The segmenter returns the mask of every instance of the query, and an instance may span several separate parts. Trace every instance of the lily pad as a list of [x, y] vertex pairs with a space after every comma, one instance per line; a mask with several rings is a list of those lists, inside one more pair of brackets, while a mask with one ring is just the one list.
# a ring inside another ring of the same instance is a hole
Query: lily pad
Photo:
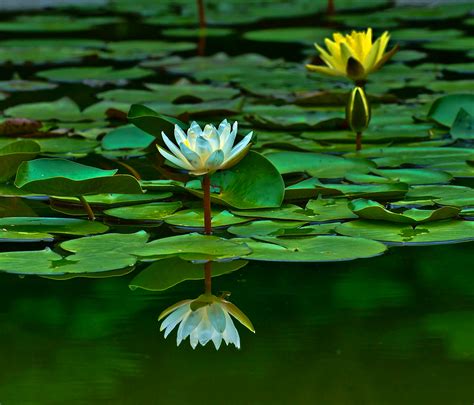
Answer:
[[35, 158], [40, 153], [40, 147], [36, 142], [28, 140], [22, 140], [10, 143], [0, 148], [0, 182], [4, 182], [8, 180], [16, 174], [17, 170], [21, 163]]
[[322, 178], [340, 178], [344, 177], [346, 173], [355, 172], [368, 173], [375, 165], [371, 162], [364, 159], [347, 159], [335, 156], [322, 154], [297, 152], [278, 152], [265, 155], [275, 166], [281, 174], [304, 172], [312, 176]]
[[0, 270], [8, 273], [19, 274], [55, 274], [54, 265], [60, 261], [62, 257], [48, 248], [40, 251], [24, 251], [4, 252], [0, 253]]
[[128, 220], [152, 222], [161, 221], [166, 217], [172, 214], [182, 206], [182, 204], [179, 200], [175, 202], [161, 202], [135, 205], [109, 209], [103, 212], [112, 217]]
[[341, 224], [335, 229], [339, 234], [356, 237], [361, 237], [381, 241], [395, 245], [424, 245], [467, 242], [474, 240], [474, 222], [458, 220], [448, 220], [422, 224], [415, 226], [378, 221], [362, 220], [357, 220]]
[[285, 193], [285, 199], [292, 199], [311, 198], [319, 195], [330, 196], [341, 196], [367, 198], [380, 198], [387, 199], [402, 198], [408, 190], [408, 185], [404, 183], [384, 184], [324, 184], [315, 178], [309, 178], [286, 188]]
[[248, 40], [270, 42], [280, 42], [301, 43], [311, 45], [316, 42], [321, 43], [323, 40], [331, 35], [332, 31], [324, 28], [304, 27], [291, 27], [287, 28], [275, 28], [245, 32], [244, 38]]
[[234, 225], [227, 229], [228, 232], [241, 237], [268, 236], [275, 236], [284, 234], [285, 230], [290, 229], [297, 229], [306, 224], [307, 222], [288, 221], [274, 220], [261, 220], [249, 222], [241, 225]]
[[85, 84], [98, 85], [102, 85], [106, 83], [125, 84], [130, 80], [142, 79], [143, 78], [154, 74], [153, 71], [137, 67], [119, 69], [115, 69], [110, 66], [106, 66], [102, 67], [69, 67], [45, 70], [38, 72], [37, 76], [54, 82], [67, 83], [81, 82]]
[[[182, 282], [189, 280], [199, 280], [204, 279], [203, 266], [194, 264], [178, 258], [170, 258], [168, 259], [160, 260], [152, 264], [143, 270], [130, 282], [129, 286], [132, 291], [139, 288], [151, 291], [164, 291]], [[240, 269], [245, 266], [248, 262], [244, 260], [237, 260], [229, 262], [217, 262], [212, 264], [212, 278], [227, 274]]]
[[110, 193], [137, 194], [142, 191], [139, 183], [133, 176], [127, 175], [115, 175], [116, 170], [104, 170], [63, 159], [38, 159], [28, 162], [23, 162], [18, 169], [16, 178], [15, 185], [25, 191], [47, 195], [72, 196], [80, 196], [89, 194]]
[[128, 41], [112, 42], [108, 43], [106, 48], [107, 52], [101, 54], [101, 57], [118, 61], [126, 61], [162, 57], [171, 53], [192, 50], [196, 48], [196, 44], [189, 42], [170, 42], [146, 40], [130, 40]]
[[149, 146], [155, 139], [155, 137], [140, 129], [133, 125], [128, 125], [113, 130], [107, 133], [102, 140], [102, 148], [106, 150], [136, 149], [143, 149]]
[[112, 233], [101, 235], [81, 238], [63, 242], [60, 245], [63, 250], [73, 253], [56, 269], [56, 273], [88, 273], [103, 272], [121, 269], [126, 267], [133, 266], [137, 260], [134, 251], [139, 249], [145, 245], [149, 237], [147, 233], [142, 231], [131, 234], [124, 234]]
[[[186, 228], [200, 229], [204, 228], [204, 216], [203, 209], [189, 209], [180, 211], [165, 218], [164, 222], [175, 227]], [[250, 219], [236, 216], [226, 210], [218, 211], [213, 209], [211, 223], [213, 228], [220, 228], [243, 223], [250, 221]]]
[[[474, 139], [474, 115], [468, 112], [463, 108], [461, 108], [456, 116], [450, 131], [451, 136], [455, 139]], [[472, 110], [474, 114], [474, 108]]]
[[319, 198], [316, 200], [309, 200], [304, 209], [296, 205], [288, 204], [276, 209], [264, 209], [258, 210], [232, 211], [235, 215], [248, 217], [269, 219], [276, 220], [292, 221], [315, 222], [322, 222], [335, 220], [357, 218], [348, 207], [348, 200], [344, 199], [327, 199]]
[[472, 116], [474, 116], [474, 94], [451, 94], [437, 99], [432, 105], [428, 113], [429, 118], [442, 125], [448, 127], [452, 126], [460, 110], [463, 109]]
[[[282, 203], [284, 191], [284, 185], [283, 180], [277, 170], [270, 161], [263, 156], [255, 152], [250, 151], [247, 156], [236, 165], [226, 170], [217, 172], [211, 176], [211, 199], [216, 203], [227, 205], [239, 209], [249, 209], [258, 208], [279, 207]], [[200, 187], [199, 183], [188, 183], [187, 187], [188, 191], [199, 196], [203, 194], [201, 190], [196, 187]]]
[[100, 222], [69, 218], [35, 217], [9, 217], [5, 218], [0, 218], [0, 228], [7, 231], [12, 231], [36, 234], [37, 233], [63, 234], [68, 235], [81, 235], [79, 236], [98, 234], [106, 232], [109, 228]]
[[112, 24], [122, 21], [117, 17], [84, 17], [76, 18], [66, 15], [20, 15], [12, 21], [4, 21], [0, 22], [0, 31], [11, 32], [62, 32], [83, 31], [91, 29], [104, 24]]
[[17, 79], [11, 79], [13, 80], [0, 81], [0, 91], [11, 92], [11, 93], [18, 92], [31, 91], [50, 90], [56, 88], [57, 84], [40, 81], [33, 81]]
[[247, 260], [289, 262], [321, 262], [344, 261], [376, 256], [384, 253], [387, 249], [385, 245], [381, 243], [367, 239], [354, 237], [326, 236], [317, 236], [313, 237], [306, 237], [286, 239], [282, 238], [264, 237], [258, 237], [258, 240], [246, 239], [241, 239], [252, 249], [252, 253], [246, 257]]
[[230, 240], [217, 237], [192, 233], [190, 234], [175, 236], [155, 240], [138, 249], [133, 249], [133, 254], [143, 258], [165, 258], [171, 256], [176, 256], [185, 260], [195, 260], [206, 261], [211, 260], [215, 261], [226, 260], [234, 260], [248, 255], [251, 251], [246, 244], [238, 241]]
[[80, 121], [82, 118], [81, 111], [75, 102], [68, 98], [64, 97], [55, 101], [49, 102], [39, 102], [22, 104], [12, 107], [5, 110], [5, 115], [17, 118], [27, 118], [35, 120], [41, 120], [76, 121]]
[[406, 210], [401, 213], [390, 211], [381, 204], [374, 201], [363, 199], [357, 199], [349, 203], [350, 209], [361, 218], [409, 224], [415, 224], [428, 222], [446, 219], [456, 217], [460, 212], [460, 208], [446, 206], [434, 210], [418, 209], [414, 208]]

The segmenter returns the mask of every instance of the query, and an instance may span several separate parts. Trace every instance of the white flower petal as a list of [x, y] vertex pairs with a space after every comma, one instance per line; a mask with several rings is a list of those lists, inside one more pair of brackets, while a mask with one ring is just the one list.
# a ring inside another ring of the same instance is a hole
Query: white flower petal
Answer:
[[211, 171], [214, 170], [218, 170], [221, 166], [224, 160], [224, 154], [222, 150], [218, 149], [211, 154], [205, 163], [205, 167]]
[[204, 346], [211, 340], [214, 330], [214, 329], [211, 324], [207, 315], [204, 315], [201, 322], [196, 330], [198, 337], [199, 343], [203, 346]]
[[193, 167], [192, 166], [184, 155], [176, 145], [168, 138], [164, 132], [162, 132], [162, 136], [163, 140], [168, 148], [176, 157], [185, 163], [187, 163], [188, 169], [192, 169]]
[[184, 315], [187, 311], [190, 311], [189, 306], [190, 305], [183, 305], [175, 310], [164, 319], [160, 327], [160, 331], [162, 331], [170, 325], [175, 325], [170, 329], [172, 329], [183, 319]]
[[221, 133], [220, 136], [220, 149], [222, 149], [226, 155], [227, 154], [228, 154], [232, 148], [235, 138], [235, 134], [234, 136], [231, 132], [231, 127], [229, 123], [227, 126], [223, 128]]
[[180, 148], [183, 154], [189, 162], [193, 168], [193, 170], [198, 168], [202, 168], [203, 166], [202, 160], [200, 155], [194, 151], [184, 144], [179, 144]]
[[230, 125], [228, 123], [227, 119], [224, 119], [219, 125], [218, 130], [217, 130], [219, 135], [221, 136], [222, 135], [222, 131], [228, 126], [230, 127]]
[[213, 151], [213, 148], [210, 142], [205, 138], [201, 136], [197, 138], [196, 143], [194, 150], [201, 158], [202, 161], [205, 162], [209, 156]]
[[219, 333], [223, 333], [226, 327], [226, 320], [225, 313], [223, 309], [219, 303], [213, 303], [207, 307], [207, 313], [210, 321], [212, 325]]
[[217, 350], [219, 350], [220, 346], [222, 342], [222, 333], [218, 333], [217, 331], [214, 331], [212, 336], [211, 339], [213, 342], [216, 349]]
[[208, 140], [211, 145], [213, 150], [219, 148], [220, 144], [220, 141], [219, 136], [216, 129], [213, 125], [207, 124], [204, 129], [203, 132], [202, 137], [203, 137]]
[[179, 144], [183, 142], [187, 139], [185, 132], [178, 126], [180, 125], [175, 125], [174, 130], [174, 134], [176, 141], [177, 144]]
[[221, 148], [223, 149], [226, 157], [230, 154], [236, 138], [238, 130], [238, 125], [237, 121], [235, 121], [232, 127], [232, 129], [225, 141], [225, 142]]
[[196, 329], [203, 319], [204, 309], [197, 309], [199, 310], [191, 311], [191, 312], [182, 322], [180, 326], [180, 328], [182, 324], [181, 339], [185, 339], [190, 335], [192, 331]]
[[227, 312], [225, 312], [226, 320], [226, 328], [222, 336], [227, 345], [231, 343], [235, 345], [235, 347], [240, 349], [240, 338], [237, 329], [236, 329], [232, 320]]
[[197, 330], [194, 330], [190, 335], [190, 343], [192, 348], [194, 349], [196, 348], [199, 341], [198, 336]]
[[252, 138], [253, 134], [253, 132], [251, 132], [247, 135], [233, 148], [228, 156], [226, 156], [225, 160], [222, 165], [223, 166], [229, 167], [229, 164], [231, 161], [240, 157], [239, 154], [243, 153], [245, 149], [249, 144]]
[[186, 170], [190, 170], [189, 163], [183, 161], [179, 159], [175, 156], [171, 154], [164, 149], [158, 146], [159, 153], [166, 159], [177, 166], [181, 168]]

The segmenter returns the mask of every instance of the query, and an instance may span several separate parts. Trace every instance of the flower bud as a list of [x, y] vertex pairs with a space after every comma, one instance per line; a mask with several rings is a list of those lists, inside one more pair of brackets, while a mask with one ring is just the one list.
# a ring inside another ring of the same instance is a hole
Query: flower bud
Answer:
[[370, 109], [370, 105], [365, 92], [362, 87], [355, 87], [351, 92], [349, 98], [346, 108], [346, 119], [351, 129], [356, 133], [360, 133], [368, 127], [370, 120], [371, 113]]

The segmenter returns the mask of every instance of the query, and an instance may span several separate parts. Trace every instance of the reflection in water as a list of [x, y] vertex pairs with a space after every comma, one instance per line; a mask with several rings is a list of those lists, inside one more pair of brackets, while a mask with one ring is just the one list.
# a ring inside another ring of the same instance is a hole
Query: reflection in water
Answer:
[[177, 346], [189, 336], [192, 348], [195, 349], [199, 342], [204, 347], [208, 342], [212, 341], [216, 349], [219, 349], [223, 339], [226, 345], [233, 344], [236, 348], [240, 349], [240, 336], [230, 316], [231, 315], [255, 334], [255, 330], [250, 320], [243, 312], [230, 302], [224, 296], [218, 297], [211, 294], [212, 261], [204, 264], [205, 292], [196, 299], [192, 300], [190, 299], [181, 301], [169, 307], [160, 314], [158, 320], [163, 320], [160, 328], [166, 338], [173, 329], [178, 325], [177, 338]]
[[22, 278], [0, 274], [0, 402], [6, 405], [74, 405], [209, 404], [209, 397], [197, 395], [208, 382], [212, 371], [212, 393], [217, 402], [229, 405], [257, 404], [392, 405], [457, 405], [472, 403], [474, 374], [474, 273], [472, 269], [473, 243], [454, 245], [390, 249], [388, 254], [368, 260], [308, 265], [251, 262], [246, 268], [213, 279], [214, 291], [233, 290], [232, 298], [251, 318], [259, 334], [241, 333], [241, 351], [222, 343], [218, 352], [211, 343], [194, 351], [189, 344], [181, 344], [178, 350], [174, 339], [164, 339], [155, 320], [157, 308], [164, 308], [184, 297], [193, 297], [202, 288], [202, 280], [188, 281], [161, 293], [140, 290], [130, 291], [127, 286], [134, 275], [100, 280], [75, 280], [60, 282], [30, 277]]

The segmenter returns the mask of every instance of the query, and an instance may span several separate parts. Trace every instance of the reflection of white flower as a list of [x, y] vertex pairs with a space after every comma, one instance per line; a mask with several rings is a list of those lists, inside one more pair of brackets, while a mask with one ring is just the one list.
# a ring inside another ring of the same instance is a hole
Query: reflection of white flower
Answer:
[[175, 125], [174, 134], [178, 148], [162, 131], [162, 136], [165, 143], [169, 149], [170, 153], [163, 148], [158, 146], [159, 153], [173, 164], [180, 168], [187, 170], [191, 174], [198, 176], [228, 168], [239, 162], [245, 155], [250, 147], [250, 143], [253, 133], [251, 132], [247, 135], [235, 146], [233, 146], [237, 133], [237, 121], [232, 126], [224, 119], [217, 129], [212, 124], [208, 124], [202, 129], [196, 122], [192, 122], [187, 134], [177, 125]]
[[250, 330], [255, 333], [253, 325], [246, 315], [233, 304], [225, 299], [209, 294], [204, 294], [193, 300], [187, 300], [181, 301], [168, 308], [160, 314], [158, 320], [165, 318], [161, 324], [160, 331], [166, 330], [164, 333], [165, 339], [173, 329], [179, 324], [177, 335], [177, 346], [189, 336], [191, 345], [194, 349], [198, 343], [204, 346], [211, 340], [218, 350], [223, 340], [228, 346], [230, 342], [240, 349], [240, 338], [237, 330], [234, 325], [231, 315]]

